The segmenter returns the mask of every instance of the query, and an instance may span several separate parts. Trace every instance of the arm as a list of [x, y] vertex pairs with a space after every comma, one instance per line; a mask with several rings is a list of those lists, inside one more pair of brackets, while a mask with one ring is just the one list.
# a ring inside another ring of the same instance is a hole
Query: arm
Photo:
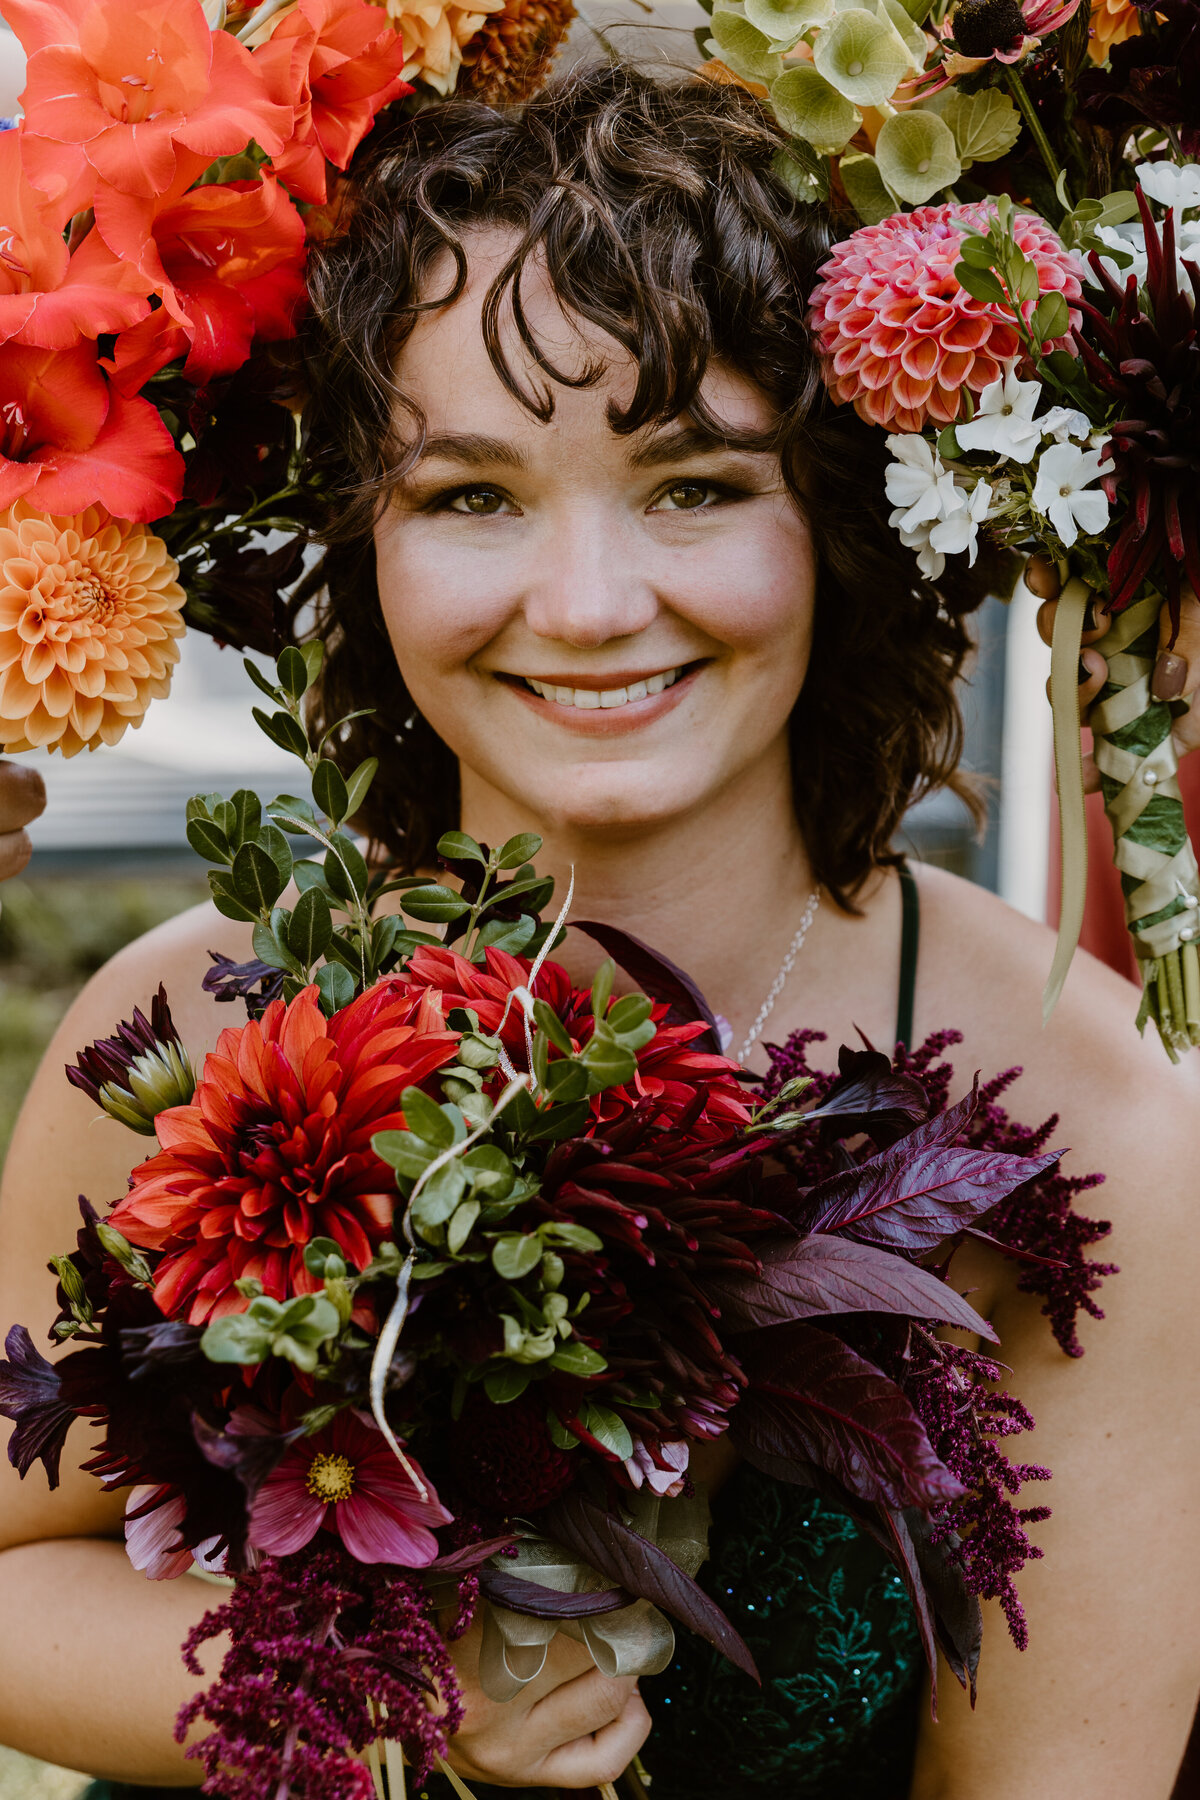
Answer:
[[[123, 1494], [104, 1495], [94, 1477], [79, 1472], [94, 1433], [77, 1424], [63, 1452], [60, 1488], [49, 1494], [40, 1464], [24, 1481], [0, 1458], [0, 1617], [22, 1624], [0, 1635], [0, 1741], [31, 1754], [123, 1781], [168, 1786], [199, 1785], [202, 1771], [172, 1739], [173, 1719], [198, 1686], [183, 1666], [179, 1649], [192, 1624], [213, 1604], [214, 1591], [195, 1579], [151, 1582], [129, 1565], [123, 1546]], [[65, 1080], [61, 1070], [83, 1044], [107, 1034], [164, 979], [180, 1033], [196, 1057], [212, 1043], [235, 1009], [218, 1006], [199, 990], [208, 945], [239, 958], [249, 954], [244, 932], [201, 907], [142, 939], [101, 971], [70, 1010], [35, 1079], [13, 1139], [0, 1200], [0, 1329], [22, 1321], [42, 1348], [54, 1314], [54, 1285], [46, 1259], [73, 1246], [81, 1191], [101, 1210], [124, 1192], [129, 1170], [152, 1146], [105, 1119]], [[467, 1704], [467, 1722], [454, 1742], [451, 1761], [469, 1780], [588, 1788], [620, 1774], [648, 1732], [649, 1719], [632, 1682], [602, 1678], [580, 1646], [559, 1637], [540, 1679], [503, 1707], [487, 1701], [477, 1685], [478, 1639], [471, 1631], [455, 1650]], [[221, 1652], [209, 1649], [206, 1676], [215, 1675]]]
[[[981, 1026], [959, 1069], [1026, 1063], [1014, 1109], [1029, 1120], [1062, 1107], [1055, 1143], [1075, 1145], [1069, 1167], [1104, 1170], [1109, 1178], [1085, 1208], [1113, 1221], [1113, 1235], [1094, 1254], [1121, 1266], [1100, 1295], [1105, 1321], [1083, 1323], [1084, 1359], [1071, 1362], [1056, 1347], [1036, 1301], [1016, 1293], [1013, 1268], [992, 1269], [987, 1303], [1015, 1389], [1037, 1420], [1037, 1432], [1016, 1442], [1013, 1458], [1048, 1463], [1055, 1479], [1028, 1499], [1050, 1503], [1054, 1516], [1033, 1532], [1046, 1558], [1028, 1565], [1019, 1583], [1029, 1618], [1031, 1648], [1015, 1652], [996, 1608], [987, 1608], [979, 1702], [974, 1715], [950, 1678], [940, 1683], [940, 1724], [923, 1721], [912, 1800], [1008, 1800], [1018, 1788], [1032, 1800], [1168, 1800], [1190, 1728], [1200, 1681], [1200, 1557], [1197, 1552], [1200, 1437], [1195, 1428], [1196, 1301], [1200, 1286], [1200, 1188], [1196, 1167], [1200, 1113], [1194, 1057], [1173, 1071], [1155, 1042], [1139, 1043], [1131, 1029], [1132, 989], [1085, 956], [1078, 957], [1056, 1016], [1043, 1034], [1032, 1027], [1038, 982], [1049, 962], [1048, 935], [982, 896], [977, 901], [991, 944], [968, 968], [971, 929], [938, 939], [961, 945], [962, 966], [946, 971], [951, 986], [978, 1005]], [[922, 885], [936, 919], [941, 882], [924, 871]]]

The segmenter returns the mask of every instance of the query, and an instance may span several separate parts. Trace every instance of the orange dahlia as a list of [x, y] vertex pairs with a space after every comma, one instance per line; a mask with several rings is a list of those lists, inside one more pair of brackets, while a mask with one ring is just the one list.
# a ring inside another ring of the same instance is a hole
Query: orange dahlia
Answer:
[[[1021, 355], [1021, 341], [1011, 315], [1004, 307], [975, 299], [960, 285], [954, 272], [961, 256], [960, 222], [986, 232], [995, 214], [994, 201], [924, 207], [863, 227], [833, 247], [811, 299], [810, 326], [821, 356], [826, 383], [838, 400], [851, 404], [866, 421], [905, 433], [920, 432], [929, 421], [950, 424], [962, 414], [964, 390], [976, 395], [1000, 377], [1005, 363]], [[1030, 213], [1014, 213], [1014, 240], [1037, 269], [1039, 293], [1059, 292], [1073, 308], [1082, 291], [1080, 263], [1045, 222]], [[1023, 307], [1028, 317], [1037, 296]]]
[[1140, 8], [1130, 0], [1092, 0], [1088, 52], [1094, 62], [1102, 66], [1107, 60], [1112, 47], [1141, 32]]
[[48, 516], [19, 499], [0, 515], [0, 747], [11, 752], [42, 746], [70, 756], [85, 748], [116, 744], [131, 724], [138, 726], [151, 700], [167, 695], [185, 627], [182, 615], [185, 593], [176, 580], [178, 569], [165, 544], [144, 526], [115, 518], [98, 505], [74, 516]]
[[463, 51], [463, 67], [458, 88], [493, 105], [518, 105], [531, 98], [545, 81], [555, 55], [577, 12], [572, 0], [508, 0], [501, 11], [491, 15]]
[[428, 1012], [419, 998], [384, 981], [327, 1020], [313, 987], [288, 1004], [274, 1000], [259, 1021], [224, 1031], [206, 1062], [192, 1102], [157, 1115], [156, 1131], [162, 1150], [132, 1172], [130, 1191], [111, 1214], [111, 1222], [133, 1245], [164, 1252], [155, 1269], [154, 1299], [165, 1314], [198, 1323], [244, 1309], [248, 1302], [234, 1284], [243, 1277], [256, 1278], [276, 1301], [317, 1290], [321, 1284], [304, 1266], [303, 1249], [316, 1236], [334, 1239], [350, 1265], [361, 1270], [390, 1233], [398, 1197], [393, 1172], [371, 1149], [374, 1133], [404, 1126], [399, 1097], [407, 1086], [420, 1084], [454, 1056], [459, 1034], [425, 1027]]

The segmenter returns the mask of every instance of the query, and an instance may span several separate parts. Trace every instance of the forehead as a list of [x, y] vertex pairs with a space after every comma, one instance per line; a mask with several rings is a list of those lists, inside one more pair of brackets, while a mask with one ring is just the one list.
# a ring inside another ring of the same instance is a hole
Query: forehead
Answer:
[[[545, 358], [570, 382], [598, 370], [598, 378], [586, 388], [574, 388], [546, 377], [522, 341], [508, 292], [495, 319], [500, 350], [521, 387], [537, 393], [549, 387], [554, 401], [554, 418], [547, 427], [507, 389], [493, 363], [483, 332], [483, 304], [519, 240], [516, 233], [494, 228], [463, 235], [468, 275], [463, 293], [452, 304], [421, 314], [394, 361], [398, 392], [418, 406], [431, 431], [519, 432], [526, 436], [549, 430], [587, 431], [625, 445], [609, 427], [609, 408], [624, 411], [633, 397], [637, 376], [637, 361], [612, 335], [564, 307], [541, 257], [530, 257], [521, 272], [520, 293], [523, 319]], [[764, 431], [771, 425], [775, 411], [765, 395], [737, 371], [714, 361], [701, 384], [705, 403], [734, 431]], [[434, 299], [452, 286], [455, 265], [448, 251], [433, 264], [422, 287], [422, 300]]]

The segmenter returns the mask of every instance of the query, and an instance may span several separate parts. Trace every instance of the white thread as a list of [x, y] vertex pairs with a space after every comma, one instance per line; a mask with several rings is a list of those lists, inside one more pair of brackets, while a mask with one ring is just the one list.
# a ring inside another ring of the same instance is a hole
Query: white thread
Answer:
[[739, 1052], [738, 1061], [744, 1065], [753, 1046], [781, 994], [819, 909], [820, 890], [817, 886], [810, 895], [800, 925], [792, 940], [781, 966]]

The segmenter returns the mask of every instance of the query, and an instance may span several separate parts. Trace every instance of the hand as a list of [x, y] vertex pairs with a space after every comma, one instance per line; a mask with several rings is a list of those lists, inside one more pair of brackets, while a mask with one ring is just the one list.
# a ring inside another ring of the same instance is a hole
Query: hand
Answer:
[[46, 799], [44, 785], [39, 772], [27, 766], [8, 762], [0, 762], [0, 882], [19, 874], [29, 861], [32, 849], [25, 827], [43, 811]]
[[461, 1729], [451, 1742], [448, 1761], [462, 1779], [510, 1787], [590, 1788], [619, 1778], [647, 1737], [651, 1722], [633, 1678], [613, 1679], [600, 1674], [585, 1646], [560, 1634], [552, 1640], [542, 1672], [507, 1703], [489, 1701], [478, 1683], [481, 1625], [478, 1621], [452, 1646], [467, 1716]]
[[[1181, 599], [1180, 628], [1175, 644], [1170, 646], [1172, 629], [1168, 606], [1164, 602], [1159, 619], [1159, 653], [1151, 678], [1152, 698], [1165, 701], [1192, 700], [1200, 688], [1200, 602], [1190, 586], [1185, 585]], [[1107, 671], [1101, 645], [1111, 623], [1109, 616], [1089, 610], [1084, 621], [1095, 620], [1082, 634], [1081, 662], [1087, 674], [1080, 678], [1078, 693], [1081, 724], [1087, 724], [1091, 706], [1104, 685]], [[1180, 759], [1200, 747], [1200, 706], [1194, 705], [1175, 720], [1172, 735], [1177, 755]], [[1032, 593], [1041, 594], [1058, 584], [1051, 565], [1046, 558], [1032, 557], [1025, 578]], [[1052, 642], [1057, 598], [1046, 598], [1037, 612], [1038, 633], [1048, 645]], [[1083, 763], [1085, 792], [1099, 791], [1101, 782], [1092, 756], [1086, 756]]]

